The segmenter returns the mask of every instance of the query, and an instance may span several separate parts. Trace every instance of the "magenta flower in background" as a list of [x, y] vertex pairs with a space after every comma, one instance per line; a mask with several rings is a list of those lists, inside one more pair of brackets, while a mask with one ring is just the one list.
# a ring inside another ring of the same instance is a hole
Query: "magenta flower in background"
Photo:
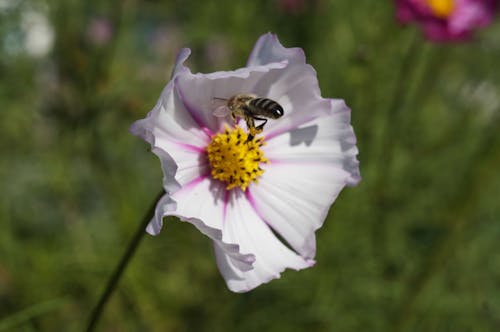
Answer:
[[436, 41], [461, 41], [466, 40], [472, 37], [474, 31], [489, 24], [492, 20], [495, 13], [498, 8], [499, 0], [396, 0], [396, 15], [398, 20], [402, 23], [406, 23], [415, 22], [421, 25], [425, 35], [428, 39]]
[[[315, 231], [322, 226], [331, 205], [345, 185], [356, 185], [360, 179], [357, 157], [356, 139], [350, 123], [350, 111], [343, 100], [321, 98], [315, 70], [306, 61], [301, 48], [284, 48], [275, 35], [268, 33], [259, 38], [245, 67], [235, 70], [207, 74], [193, 73], [183, 64], [190, 54], [190, 49], [181, 49], [171, 79], [164, 89], [156, 105], [147, 117], [134, 123], [130, 130], [151, 144], [152, 150], [160, 159], [164, 175], [163, 184], [166, 193], [157, 204], [155, 216], [146, 230], [155, 235], [161, 231], [163, 216], [173, 216], [190, 223], [213, 240], [217, 265], [229, 288], [236, 292], [246, 292], [277, 277], [287, 268], [298, 270], [313, 266], [316, 248]], [[215, 98], [229, 98], [238, 94], [251, 94], [274, 100], [282, 106], [285, 114], [281, 118], [268, 121], [262, 134], [249, 141], [247, 128], [244, 121], [235, 122], [229, 117], [215, 117], [213, 105]]]
[[103, 18], [97, 17], [99, 18], [93, 18], [90, 22], [87, 28], [86, 34], [89, 41], [93, 44], [97, 46], [103, 46], [107, 44], [111, 41], [114, 32], [114, 28], [111, 21], [107, 18]]
[[298, 14], [304, 11], [306, 7], [306, 0], [277, 0], [277, 3], [279, 10], [285, 13], [294, 14]]

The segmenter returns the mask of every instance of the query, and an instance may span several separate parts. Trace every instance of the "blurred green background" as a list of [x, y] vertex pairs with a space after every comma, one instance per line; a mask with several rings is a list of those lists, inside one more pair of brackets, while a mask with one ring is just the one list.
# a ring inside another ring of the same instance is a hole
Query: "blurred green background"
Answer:
[[323, 96], [345, 99], [352, 110], [352, 122], [357, 134], [363, 180], [357, 187], [345, 189], [334, 205], [323, 228], [318, 231], [317, 266], [303, 272], [286, 271], [281, 278], [243, 295], [229, 292], [216, 267], [210, 241], [191, 226], [171, 219], [158, 237], [146, 236], [105, 311], [97, 330], [108, 331], [500, 331], [500, 67], [500, 23], [494, 23], [468, 44], [433, 45], [423, 40], [415, 27], [402, 28], [394, 20], [393, 1], [356, 0], [152, 1], [0, 0], [0, 186], [0, 331], [81, 331], [105, 284], [142, 217], [161, 186], [160, 164], [145, 143], [127, 132], [132, 121], [143, 117], [154, 105], [170, 75], [176, 52], [183, 46], [194, 50], [188, 64], [195, 73], [241, 68], [259, 35], [269, 31], [275, 32], [286, 47], [301, 46], [318, 73]]

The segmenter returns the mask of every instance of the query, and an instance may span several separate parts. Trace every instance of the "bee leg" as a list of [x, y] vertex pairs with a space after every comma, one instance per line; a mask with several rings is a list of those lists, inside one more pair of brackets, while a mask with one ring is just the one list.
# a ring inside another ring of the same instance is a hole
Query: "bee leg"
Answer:
[[258, 134], [258, 132], [255, 126], [255, 123], [253, 118], [251, 117], [246, 117], [246, 122], [249, 132], [248, 136], [247, 141], [252, 141], [256, 134]]
[[251, 127], [249, 131], [251, 136], [252, 136], [252, 138], [256, 135], [260, 133], [260, 131], [255, 127]]
[[267, 122], [268, 120], [264, 118], [262, 118], [254, 117], [255, 120], [264, 121], [258, 126], [254, 128], [256, 129], [258, 133], [261, 133], [263, 130], [264, 126]]

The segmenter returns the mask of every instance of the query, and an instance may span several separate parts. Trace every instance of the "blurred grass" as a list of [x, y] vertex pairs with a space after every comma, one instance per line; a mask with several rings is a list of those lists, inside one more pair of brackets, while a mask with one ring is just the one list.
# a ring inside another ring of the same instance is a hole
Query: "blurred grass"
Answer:
[[[323, 0], [305, 2], [297, 11], [286, 12], [277, 1], [153, 1], [97, 2], [51, 0], [43, 1], [18, 0], [0, 6], [0, 100], [2, 119], [0, 123], [0, 179], [4, 195], [0, 202], [0, 331], [80, 331], [137, 224], [161, 185], [160, 165], [145, 143], [127, 133], [130, 124], [151, 110], [168, 78], [177, 50], [185, 45], [194, 51], [189, 63], [193, 71], [227, 70], [243, 66], [256, 38], [267, 31], [277, 32], [283, 45], [304, 47], [308, 60], [317, 70], [323, 96], [344, 98], [352, 109], [352, 120], [358, 139], [363, 180], [359, 186], [345, 190], [334, 205], [324, 226], [318, 233], [317, 266], [304, 272], [285, 272], [282, 278], [246, 294], [229, 293], [215, 266], [210, 241], [188, 225], [169, 219], [160, 237], [146, 237], [107, 308], [99, 328], [103, 331], [307, 331], [496, 331], [500, 329], [500, 207], [499, 142], [500, 74], [496, 64], [500, 55], [500, 27], [498, 23], [481, 32], [475, 41], [462, 45], [431, 45], [422, 40], [414, 28], [402, 28], [394, 22], [392, 2]], [[36, 56], [23, 49], [27, 11], [45, 14], [54, 30], [55, 43], [47, 56]], [[111, 29], [111, 36], [103, 42], [89, 38], [89, 29], [97, 20]], [[413, 38], [415, 42], [407, 75], [401, 76], [400, 68]], [[403, 95], [394, 96], [399, 81]]]

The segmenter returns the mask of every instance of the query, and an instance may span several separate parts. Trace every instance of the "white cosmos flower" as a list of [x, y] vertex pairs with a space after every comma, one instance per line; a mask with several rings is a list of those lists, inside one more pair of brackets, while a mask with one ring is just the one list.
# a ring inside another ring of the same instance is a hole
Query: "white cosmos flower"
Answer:
[[[260, 37], [251, 53], [246, 67], [235, 70], [205, 74], [194, 74], [182, 64], [190, 54], [190, 49], [182, 49], [178, 56], [171, 80], [164, 89], [157, 104], [147, 117], [134, 123], [131, 128], [132, 133], [141, 137], [151, 144], [152, 150], [160, 159], [164, 175], [163, 184], [166, 193], [157, 204], [155, 216], [146, 230], [151, 234], [159, 234], [164, 216], [174, 216], [193, 225], [213, 240], [218, 267], [229, 288], [236, 292], [246, 292], [277, 277], [287, 268], [298, 270], [313, 266], [316, 248], [315, 231], [322, 226], [331, 205], [345, 185], [354, 185], [360, 180], [355, 136], [350, 123], [350, 111], [343, 100], [321, 98], [315, 70], [307, 63], [301, 48], [284, 48], [275, 35], [269, 33]], [[274, 100], [282, 106], [285, 114], [279, 119], [268, 121], [262, 133], [249, 142], [244, 121], [236, 127], [230, 117], [220, 119], [213, 114], [213, 98], [227, 98], [242, 93], [256, 95]]]

